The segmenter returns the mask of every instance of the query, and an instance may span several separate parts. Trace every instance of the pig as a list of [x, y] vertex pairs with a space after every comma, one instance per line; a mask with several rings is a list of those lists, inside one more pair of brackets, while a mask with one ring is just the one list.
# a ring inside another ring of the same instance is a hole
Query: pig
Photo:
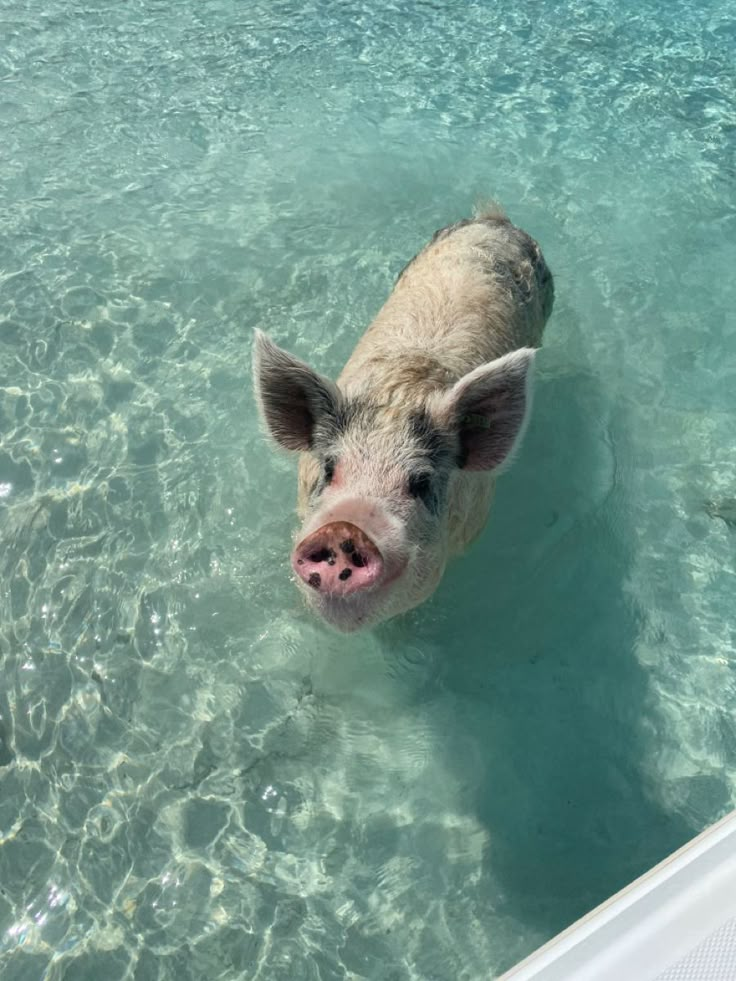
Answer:
[[524, 433], [530, 411], [534, 357], [553, 306], [553, 279], [537, 242], [493, 206], [439, 230], [401, 272], [388, 299], [360, 339], [336, 383], [275, 344], [262, 331], [256, 331], [253, 362], [256, 399], [265, 430], [280, 447], [299, 454], [297, 511], [302, 522], [291, 556], [292, 571], [310, 606], [328, 624], [344, 633], [370, 627], [420, 605], [436, 590], [449, 559], [461, 553], [481, 532], [487, 520], [497, 474], [509, 462]]

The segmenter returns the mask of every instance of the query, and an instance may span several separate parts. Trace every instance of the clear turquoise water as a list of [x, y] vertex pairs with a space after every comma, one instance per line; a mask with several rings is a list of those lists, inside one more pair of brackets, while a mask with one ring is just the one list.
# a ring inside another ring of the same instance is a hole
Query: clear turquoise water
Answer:
[[[735, 679], [736, 411], [736, 13], [730, 2], [482, 2], [78, 2], [0, 2], [0, 969], [3, 979], [227, 979], [476, 981], [502, 970], [733, 806], [736, 787]], [[406, 261], [436, 228], [469, 212], [474, 200], [492, 194], [542, 243], [556, 277], [558, 301], [541, 358], [534, 419], [519, 463], [503, 480], [486, 537], [450, 573], [432, 603], [409, 617], [357, 639], [330, 636], [302, 610], [287, 573], [294, 486], [291, 462], [272, 454], [257, 430], [249, 376], [250, 332], [258, 325], [323, 370], [336, 372]]]

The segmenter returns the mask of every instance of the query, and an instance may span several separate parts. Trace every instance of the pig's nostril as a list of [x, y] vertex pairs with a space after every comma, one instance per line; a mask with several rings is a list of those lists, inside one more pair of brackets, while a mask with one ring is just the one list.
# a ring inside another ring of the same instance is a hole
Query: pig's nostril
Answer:
[[356, 551], [351, 554], [351, 561], [356, 567], [361, 568], [365, 566], [365, 560], [363, 556]]
[[317, 563], [327, 561], [329, 565], [333, 565], [335, 561], [335, 557], [336, 553], [330, 548], [325, 547], [313, 553], [309, 557], [310, 561]]

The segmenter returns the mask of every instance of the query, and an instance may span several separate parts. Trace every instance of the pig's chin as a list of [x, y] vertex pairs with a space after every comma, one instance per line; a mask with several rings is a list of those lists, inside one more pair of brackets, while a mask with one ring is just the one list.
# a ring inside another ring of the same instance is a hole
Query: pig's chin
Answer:
[[344, 597], [336, 595], [326, 596], [315, 595], [311, 592], [305, 596], [312, 611], [331, 627], [343, 633], [353, 633], [376, 625], [394, 614], [388, 608], [387, 597], [380, 587], [365, 594], [356, 594]]
[[311, 611], [332, 628], [343, 633], [351, 633], [373, 627], [403, 612], [417, 604], [410, 601], [402, 603], [401, 581], [407, 573], [405, 568], [370, 589], [347, 595], [314, 593], [308, 586], [300, 589]]

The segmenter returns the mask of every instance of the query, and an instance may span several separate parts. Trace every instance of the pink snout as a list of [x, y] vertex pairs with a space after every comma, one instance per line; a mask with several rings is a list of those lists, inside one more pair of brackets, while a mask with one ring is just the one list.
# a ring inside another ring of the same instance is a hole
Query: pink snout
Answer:
[[326, 524], [299, 543], [292, 556], [292, 566], [299, 577], [314, 590], [327, 595], [346, 596], [371, 586], [379, 580], [384, 568], [384, 562], [379, 550], [372, 540], [356, 526], [348, 522], [340, 521]]

